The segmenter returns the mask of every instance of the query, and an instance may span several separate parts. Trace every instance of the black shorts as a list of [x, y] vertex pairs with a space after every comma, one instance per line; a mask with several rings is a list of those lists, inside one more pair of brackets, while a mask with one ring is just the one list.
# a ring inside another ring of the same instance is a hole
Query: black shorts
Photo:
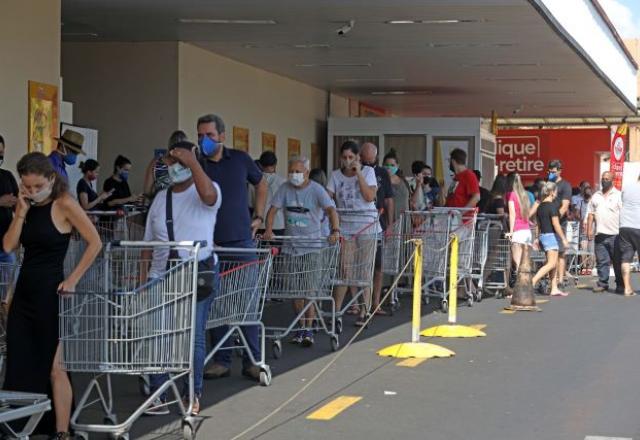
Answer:
[[374, 268], [377, 270], [381, 270], [382, 268], [382, 242], [383, 241], [379, 240], [377, 242], [375, 260], [375, 264]]
[[634, 255], [640, 250], [640, 229], [632, 228], [620, 228], [619, 233], [619, 238], [621, 257], [621, 261], [624, 263], [629, 263], [633, 262]]

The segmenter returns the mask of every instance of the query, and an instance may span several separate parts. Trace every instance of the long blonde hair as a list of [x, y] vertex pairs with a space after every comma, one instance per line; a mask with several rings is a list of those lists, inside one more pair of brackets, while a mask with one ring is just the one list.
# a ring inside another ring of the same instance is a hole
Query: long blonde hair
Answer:
[[518, 173], [512, 172], [507, 177], [507, 186], [509, 191], [515, 193], [518, 199], [520, 208], [520, 214], [522, 218], [527, 219], [529, 218], [530, 205], [530, 201], [527, 193], [522, 182], [521, 177]]

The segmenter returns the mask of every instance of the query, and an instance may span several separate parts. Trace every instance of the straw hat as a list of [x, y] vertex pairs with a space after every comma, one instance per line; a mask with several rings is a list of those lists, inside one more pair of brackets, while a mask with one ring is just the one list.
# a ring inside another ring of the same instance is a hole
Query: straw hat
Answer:
[[60, 138], [53, 138], [60, 143], [74, 151], [77, 154], [81, 154], [86, 155], [86, 152], [82, 149], [84, 142], [84, 137], [81, 133], [68, 129], [66, 129]]

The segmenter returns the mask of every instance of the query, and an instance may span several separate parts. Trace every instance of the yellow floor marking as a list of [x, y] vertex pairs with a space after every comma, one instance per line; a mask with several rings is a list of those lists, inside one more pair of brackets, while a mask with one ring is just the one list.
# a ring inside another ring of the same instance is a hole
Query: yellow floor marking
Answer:
[[502, 310], [498, 313], [503, 314], [513, 314], [516, 312], [512, 310]]
[[536, 304], [543, 304], [549, 302], [549, 300], [547, 299], [539, 299], [541, 300], [536, 300]]
[[426, 361], [428, 359], [418, 358], [408, 358], [396, 364], [396, 366], [407, 367], [412, 368], [416, 367]]
[[320, 420], [324, 421], [331, 420], [342, 412], [362, 399], [362, 396], [341, 396], [318, 409], [306, 417], [309, 420]]
[[477, 330], [483, 330], [488, 326], [485, 324], [475, 324], [468, 326], [472, 328], [473, 328]]

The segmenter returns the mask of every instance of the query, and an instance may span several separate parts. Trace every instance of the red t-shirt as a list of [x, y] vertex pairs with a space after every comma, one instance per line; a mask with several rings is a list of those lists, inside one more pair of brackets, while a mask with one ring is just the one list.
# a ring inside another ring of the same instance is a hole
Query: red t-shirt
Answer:
[[474, 172], [466, 168], [465, 170], [457, 174], [454, 178], [454, 180], [449, 189], [446, 204], [447, 207], [461, 208], [465, 207], [473, 195], [480, 192], [478, 180]]

